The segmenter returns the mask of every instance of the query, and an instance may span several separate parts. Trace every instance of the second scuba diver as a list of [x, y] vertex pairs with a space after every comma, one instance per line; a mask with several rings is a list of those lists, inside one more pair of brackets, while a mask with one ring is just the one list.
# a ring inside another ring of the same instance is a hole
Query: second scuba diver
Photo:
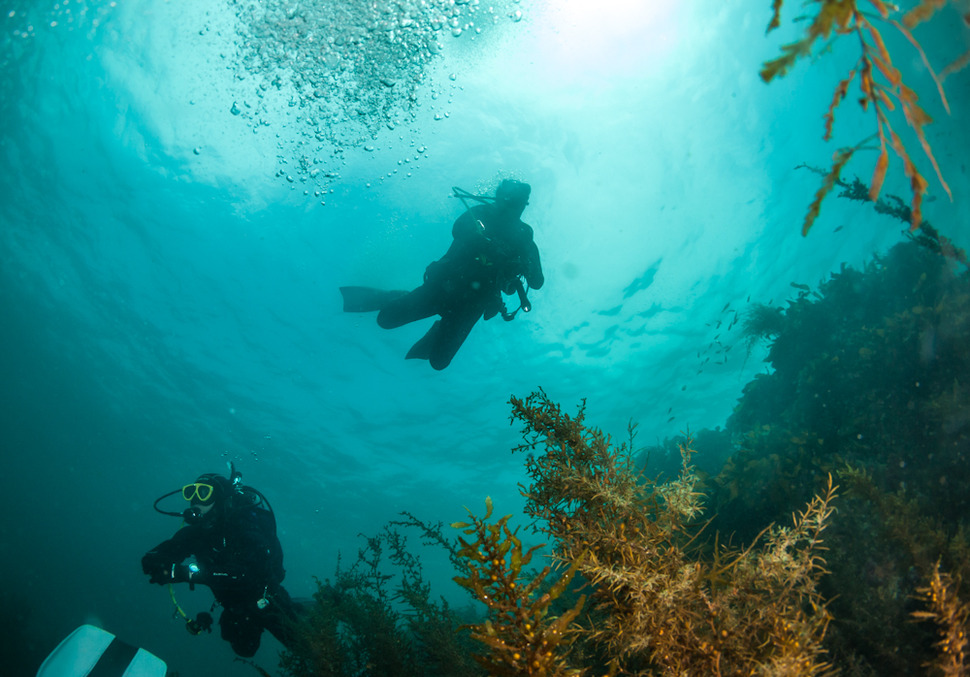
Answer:
[[[294, 623], [298, 615], [297, 607], [281, 584], [284, 574], [282, 549], [276, 533], [276, 521], [270, 505], [260, 492], [241, 483], [241, 475], [230, 466], [230, 477], [214, 474], [203, 474], [194, 481], [155, 500], [155, 509], [164, 514], [183, 517], [185, 524], [174, 536], [151, 549], [142, 559], [143, 572], [156, 584], [188, 583], [191, 590], [197, 583], [208, 586], [223, 609], [219, 622], [222, 638], [229, 642], [237, 655], [249, 658], [257, 652], [263, 630], [267, 630], [286, 646], [291, 648]], [[206, 611], [191, 620], [179, 606], [172, 589], [172, 598], [192, 635], [211, 630], [212, 618]], [[182, 512], [163, 511], [157, 506], [160, 501], [179, 492], [191, 506]]]

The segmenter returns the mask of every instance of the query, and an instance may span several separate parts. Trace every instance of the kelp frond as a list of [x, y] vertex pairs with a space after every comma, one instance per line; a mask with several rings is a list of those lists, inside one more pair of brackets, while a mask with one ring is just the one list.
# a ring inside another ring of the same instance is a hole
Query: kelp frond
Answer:
[[961, 601], [957, 595], [958, 581], [945, 572], [941, 573], [938, 563], [930, 578], [929, 584], [918, 589], [919, 598], [923, 600], [929, 610], [911, 612], [914, 618], [922, 620], [931, 620], [936, 623], [940, 638], [936, 645], [939, 655], [932, 665], [947, 677], [964, 677], [970, 673], [970, 640], [967, 635], [970, 630], [970, 605]]
[[[856, 82], [862, 96], [858, 100], [864, 111], [872, 109], [875, 119], [875, 138], [879, 138], [879, 153], [872, 176], [870, 198], [873, 202], [878, 198], [889, 164], [889, 147], [902, 160], [904, 173], [909, 180], [912, 195], [910, 227], [913, 231], [922, 225], [922, 202], [928, 186], [891, 123], [889, 113], [900, 107], [908, 126], [912, 129], [946, 193], [952, 198], [952, 193], [942, 174], [923, 128], [933, 121], [919, 104], [916, 92], [904, 83], [900, 72], [895, 66], [881, 34], [874, 21], [891, 25], [903, 34], [919, 53], [936, 85], [944, 108], [949, 114], [949, 106], [943, 86], [945, 77], [970, 63], [970, 51], [960, 57], [938, 75], [934, 72], [920, 44], [911, 32], [914, 27], [931, 19], [946, 0], [924, 0], [900, 19], [892, 18], [900, 11], [895, 5], [879, 0], [811, 0], [819, 8], [801, 40], [781, 46], [782, 55], [765, 63], [759, 73], [765, 82], [784, 76], [800, 58], [811, 55], [818, 39], [851, 35], [858, 39], [861, 53], [856, 63], [837, 86], [824, 118], [824, 140], [831, 139], [837, 107], [849, 96], [850, 86]], [[806, 235], [819, 215], [821, 203], [838, 181], [842, 170], [856, 151], [866, 145], [865, 141], [853, 147], [836, 151], [832, 165], [806, 214], [801, 233]], [[780, 26], [780, 16], [783, 0], [773, 0], [768, 32]], [[862, 11], [863, 3], [869, 11]]]
[[552, 570], [548, 566], [530, 580], [525, 580], [522, 569], [530, 563], [534, 553], [543, 546], [535, 546], [524, 552], [521, 541], [508, 525], [511, 514], [489, 524], [493, 509], [492, 500], [486, 498], [486, 515], [481, 519], [468, 510], [471, 523], [459, 522], [452, 525], [475, 540], [459, 539], [461, 546], [459, 553], [468, 575], [453, 579], [488, 607], [489, 617], [484, 623], [472, 626], [472, 638], [487, 646], [488, 652], [473, 657], [493, 676], [523, 677], [527, 676], [556, 677], [580, 674], [577, 670], [569, 669], [560, 653], [560, 645], [568, 646], [570, 625], [582, 608], [585, 598], [581, 596], [574, 607], [556, 618], [549, 615], [549, 607], [565, 590], [575, 574], [578, 564], [573, 564], [546, 592], [539, 592]]

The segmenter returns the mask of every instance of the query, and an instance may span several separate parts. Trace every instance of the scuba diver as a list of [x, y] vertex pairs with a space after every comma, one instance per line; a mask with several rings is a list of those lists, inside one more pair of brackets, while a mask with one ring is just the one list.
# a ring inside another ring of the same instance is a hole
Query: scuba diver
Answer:
[[[173, 583], [188, 583], [191, 590], [197, 584], [208, 585], [223, 610], [219, 622], [222, 638], [229, 642], [237, 655], [249, 658], [257, 652], [263, 630], [267, 630], [289, 649], [298, 613], [297, 607], [281, 584], [285, 574], [282, 549], [277, 537], [275, 516], [267, 499], [258, 491], [241, 483], [241, 474], [230, 464], [230, 478], [217, 474], [202, 474], [194, 482], [166, 494], [155, 501], [154, 508], [162, 514], [183, 517], [185, 524], [174, 536], [151, 549], [142, 559], [143, 572], [150, 577], [150, 583], [168, 585], [176, 610], [185, 620], [189, 633], [211, 632], [212, 616], [204, 611], [191, 620], [175, 599]], [[181, 513], [158, 508], [159, 501], [179, 493], [191, 505]]]
[[[453, 224], [453, 242], [444, 256], [427, 267], [422, 285], [411, 291], [386, 291], [365, 287], [340, 287], [345, 312], [378, 312], [377, 322], [382, 328], [390, 329], [435, 315], [441, 316], [407, 354], [405, 359], [427, 359], [436, 371], [447, 367], [477, 321], [483, 317], [487, 320], [500, 313], [506, 321], [512, 320], [519, 310], [529, 312], [531, 308], [521, 277], [532, 290], [541, 288], [544, 281], [538, 249], [533, 240], [533, 229], [521, 221], [521, 215], [528, 203], [532, 188], [526, 183], [506, 178], [497, 188], [494, 197], [473, 195], [458, 188], [453, 189], [455, 196], [461, 199], [467, 210]], [[501, 293], [518, 295], [520, 305], [515, 311], [507, 312]], [[481, 204], [469, 207], [467, 200], [475, 200]]]

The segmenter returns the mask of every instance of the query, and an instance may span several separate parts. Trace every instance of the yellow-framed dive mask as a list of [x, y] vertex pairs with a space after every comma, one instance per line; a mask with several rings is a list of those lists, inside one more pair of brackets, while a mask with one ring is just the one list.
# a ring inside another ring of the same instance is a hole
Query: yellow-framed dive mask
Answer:
[[210, 484], [200, 482], [196, 482], [183, 486], [182, 491], [182, 495], [184, 499], [190, 502], [197, 498], [199, 503], [207, 503], [213, 500], [214, 487]]

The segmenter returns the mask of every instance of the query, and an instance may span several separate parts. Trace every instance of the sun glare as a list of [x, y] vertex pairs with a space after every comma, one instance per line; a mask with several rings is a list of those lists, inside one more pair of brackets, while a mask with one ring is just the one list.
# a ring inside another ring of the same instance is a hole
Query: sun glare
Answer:
[[677, 36], [676, 5], [672, 0], [618, 0], [608, 3], [594, 2], [590, 0], [564, 0], [546, 5], [535, 18], [544, 53], [559, 68], [565, 70], [577, 69], [594, 74], [606, 71], [614, 73], [632, 69], [641, 70], [646, 62], [660, 57], [675, 45]]

